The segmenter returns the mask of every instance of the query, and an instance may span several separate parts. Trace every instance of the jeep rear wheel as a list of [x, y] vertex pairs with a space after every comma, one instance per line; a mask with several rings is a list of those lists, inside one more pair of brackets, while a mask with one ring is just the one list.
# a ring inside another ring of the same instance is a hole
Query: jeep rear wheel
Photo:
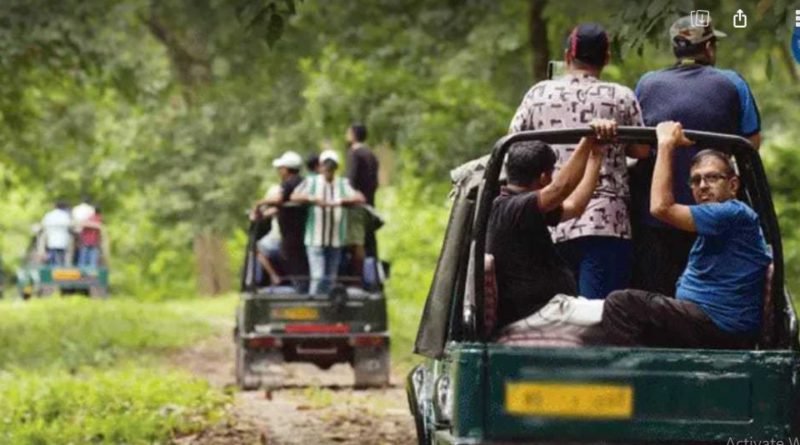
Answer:
[[235, 338], [236, 348], [235, 371], [237, 384], [241, 389], [246, 391], [258, 389], [261, 385], [261, 378], [250, 370], [250, 361], [248, 356], [248, 352], [237, 336]]

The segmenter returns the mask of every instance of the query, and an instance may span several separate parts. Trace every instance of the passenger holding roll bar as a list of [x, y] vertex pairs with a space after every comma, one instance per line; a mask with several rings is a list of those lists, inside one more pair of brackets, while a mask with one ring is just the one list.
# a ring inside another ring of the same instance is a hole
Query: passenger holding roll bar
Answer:
[[338, 154], [332, 150], [324, 150], [319, 157], [321, 173], [306, 179], [291, 193], [291, 202], [312, 204], [313, 208], [309, 209], [304, 238], [310, 272], [310, 293], [313, 295], [326, 293], [337, 276], [342, 249], [347, 231], [347, 216], [342, 206], [362, 204], [366, 202], [364, 196], [352, 187], [347, 179], [336, 175], [340, 162]]

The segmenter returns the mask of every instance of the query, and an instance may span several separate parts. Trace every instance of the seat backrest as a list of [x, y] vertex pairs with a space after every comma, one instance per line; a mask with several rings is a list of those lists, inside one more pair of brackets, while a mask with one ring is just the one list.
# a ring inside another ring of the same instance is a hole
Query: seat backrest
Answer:
[[498, 290], [495, 262], [494, 256], [490, 254], [484, 254], [484, 327], [486, 338], [492, 335], [497, 324], [497, 312]]
[[761, 331], [758, 341], [758, 349], [767, 349], [774, 345], [774, 336], [775, 316], [773, 292], [774, 262], [768, 265], [766, 272], [764, 288], [763, 304], [762, 323]]

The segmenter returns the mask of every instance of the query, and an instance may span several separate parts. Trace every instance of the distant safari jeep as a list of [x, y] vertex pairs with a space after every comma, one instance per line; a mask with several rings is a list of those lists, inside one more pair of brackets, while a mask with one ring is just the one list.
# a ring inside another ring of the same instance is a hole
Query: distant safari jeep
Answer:
[[21, 266], [17, 269], [16, 276], [17, 280], [16, 284], [18, 295], [23, 299], [27, 299], [33, 296], [40, 297], [48, 296], [58, 293], [62, 295], [73, 294], [81, 294], [93, 297], [106, 297], [109, 293], [109, 271], [107, 259], [107, 249], [102, 247], [97, 267], [77, 266], [73, 248], [67, 253], [65, 264], [57, 266], [48, 264], [44, 259], [44, 248], [42, 244], [41, 235], [37, 234], [32, 239], [24, 255]]
[[375, 387], [390, 384], [390, 360], [386, 300], [381, 285], [369, 291], [354, 284], [362, 284], [359, 277], [341, 277], [326, 295], [310, 295], [302, 288], [308, 288], [308, 277], [285, 277], [295, 284], [275, 286], [259, 279], [256, 243], [258, 239], [258, 222], [253, 222], [249, 231], [249, 240], [245, 258], [241, 283], [241, 297], [236, 313], [236, 325], [234, 333], [237, 384], [243, 389], [255, 389], [261, 386], [276, 387], [281, 385], [280, 376], [273, 367], [286, 362], [312, 363], [322, 369], [327, 369], [337, 363], [348, 363], [354, 368], [355, 387]]
[[[708, 350], [602, 347], [507, 346], [492, 342], [485, 322], [494, 305], [487, 301], [485, 258], [486, 231], [492, 202], [499, 192], [501, 169], [506, 152], [512, 143], [537, 139], [549, 143], [576, 144], [581, 137], [591, 134], [589, 128], [522, 132], [499, 139], [486, 163], [474, 163], [457, 180], [449, 225], [416, 340], [415, 351], [427, 358], [409, 374], [406, 386], [420, 444], [595, 443], [739, 443], [744, 440], [787, 440], [800, 434], [799, 400], [800, 364], [797, 320], [791, 297], [785, 286], [781, 235], [761, 160], [747, 140], [736, 136], [690, 131], [685, 133], [702, 148], [713, 148], [733, 155], [742, 185], [740, 198], [757, 212], [774, 259], [774, 268], [768, 276], [764, 299], [763, 327], [756, 350]], [[621, 142], [656, 143], [654, 128], [619, 128]]]

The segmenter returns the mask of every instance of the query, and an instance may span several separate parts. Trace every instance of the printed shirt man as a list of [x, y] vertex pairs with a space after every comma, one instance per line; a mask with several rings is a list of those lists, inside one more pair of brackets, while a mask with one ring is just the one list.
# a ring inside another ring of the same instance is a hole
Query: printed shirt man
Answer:
[[[595, 77], [586, 74], [576, 75], [567, 75], [558, 79], [539, 82], [529, 90], [511, 122], [510, 132], [530, 130], [557, 129], [587, 126], [593, 118], [615, 119], [620, 126], [643, 126], [638, 100], [630, 89], [618, 84], [600, 81]], [[616, 144], [609, 149], [601, 170], [600, 182], [583, 216], [562, 223], [551, 230], [555, 243], [585, 236], [608, 236], [631, 239], [631, 231], [628, 205], [629, 193], [625, 146]], [[557, 154], [556, 171], [560, 169], [576, 148], [570, 145], [552, 145]]]
[[[323, 247], [342, 247], [346, 235], [347, 225], [346, 209], [341, 206], [312, 206], [308, 213], [308, 217], [306, 221], [304, 242], [306, 246]], [[297, 187], [297, 194], [307, 194], [310, 198], [323, 200], [327, 202], [334, 202], [353, 197], [356, 193], [346, 178], [335, 176], [331, 182], [327, 181], [324, 175], [315, 175], [308, 178]]]

